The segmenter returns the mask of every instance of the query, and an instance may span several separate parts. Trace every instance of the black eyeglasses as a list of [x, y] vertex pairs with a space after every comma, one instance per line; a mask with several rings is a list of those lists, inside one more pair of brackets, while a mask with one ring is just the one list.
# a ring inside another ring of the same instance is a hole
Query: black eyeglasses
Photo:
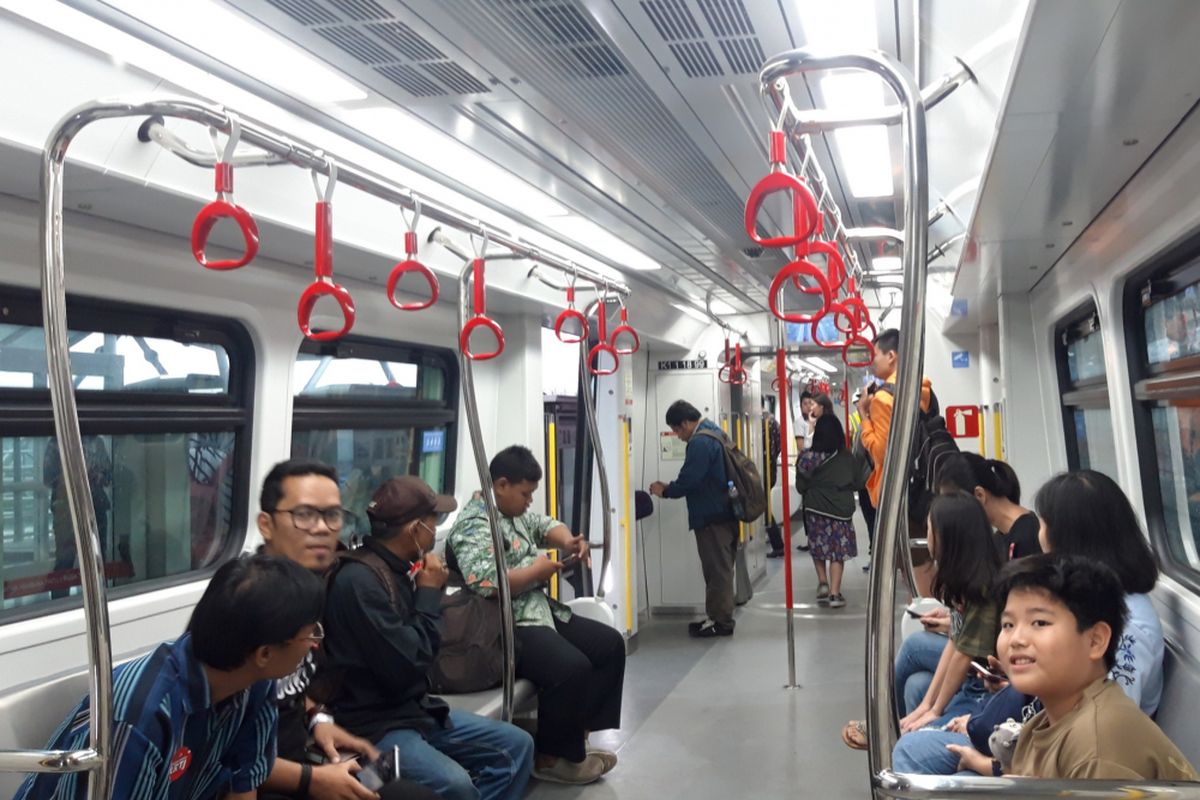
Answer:
[[327, 528], [331, 531], [340, 531], [344, 525], [346, 519], [352, 512], [342, 507], [332, 507], [321, 509], [309, 506], [299, 506], [292, 509], [276, 509], [271, 513], [287, 513], [291, 515], [293, 524], [298, 530], [309, 531], [315, 529], [319, 520], [323, 519]]

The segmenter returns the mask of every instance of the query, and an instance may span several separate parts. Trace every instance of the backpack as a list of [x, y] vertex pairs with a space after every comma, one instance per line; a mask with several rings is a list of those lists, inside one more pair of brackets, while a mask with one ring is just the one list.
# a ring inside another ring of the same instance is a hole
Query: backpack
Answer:
[[[928, 411], [920, 410], [918, 423], [915, 427], [907, 483], [908, 519], [922, 521], [927, 517], [929, 508], [938, 486], [938, 476], [945, 458], [960, 452], [957, 443], [947, 429], [945, 421], [941, 415], [938, 401], [931, 388], [930, 406]], [[884, 382], [876, 391], [887, 391], [895, 397], [896, 386]]]
[[[460, 574], [452, 570], [441, 599], [441, 639], [437, 654], [428, 674], [431, 689], [436, 692], [456, 694], [486, 690], [501, 684], [503, 675], [503, 650], [501, 642], [501, 619], [498, 605], [494, 598], [485, 597], [470, 590]], [[327, 575], [327, 589], [342, 562], [353, 561], [369, 567], [387, 591], [391, 607], [399, 612], [399, 601], [390, 569], [379, 555], [366, 548], [338, 552], [338, 561]]]
[[727, 479], [733, 482], [738, 495], [738, 499], [731, 503], [733, 516], [741, 522], [753, 522], [765, 513], [767, 506], [767, 497], [760, 475], [754, 462], [737, 448], [725, 434], [707, 430], [697, 429], [696, 433], [715, 439], [722, 444]]

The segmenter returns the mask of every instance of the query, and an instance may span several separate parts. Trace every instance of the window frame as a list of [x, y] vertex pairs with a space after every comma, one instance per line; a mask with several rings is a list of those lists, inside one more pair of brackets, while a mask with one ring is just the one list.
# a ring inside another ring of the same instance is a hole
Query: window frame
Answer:
[[1060, 402], [1060, 413], [1069, 470], [1080, 470], [1081, 460], [1075, 420], [1075, 410], [1104, 409], [1111, 410], [1107, 374], [1074, 382], [1070, 375], [1068, 352], [1069, 346], [1091, 334], [1102, 332], [1102, 325], [1094, 298], [1090, 297], [1085, 302], [1066, 315], [1055, 327], [1055, 356]]
[[442, 494], [453, 494], [456, 484], [457, 441], [459, 420], [459, 368], [456, 350], [434, 345], [357, 336], [349, 336], [332, 342], [303, 340], [293, 360], [293, 367], [300, 354], [414, 363], [420, 368], [430, 366], [442, 369], [445, 376], [445, 398], [441, 401], [384, 397], [307, 397], [299, 393], [300, 387], [293, 387], [292, 432], [339, 429], [383, 429], [445, 427], [446, 435]]
[[[235, 441], [231, 506], [233, 510], [228, 539], [213, 565], [106, 589], [110, 601], [209, 579], [221, 565], [242, 551], [248, 526], [240, 510], [249, 508], [251, 457], [254, 428], [254, 376], [256, 372], [256, 353], [250, 332], [237, 320], [206, 314], [71, 294], [67, 296], [68, 325], [70, 329], [126, 336], [144, 336], [216, 344], [224, 348], [229, 357], [229, 391], [219, 394], [190, 394], [175, 392], [80, 390], [75, 392], [81, 435], [124, 435], [234, 431]], [[0, 421], [6, 436], [56, 436], [49, 389], [0, 388]], [[38, 291], [0, 284], [6, 303], [0, 311], [0, 322], [43, 328], [41, 298]], [[0, 626], [82, 608], [82, 596], [76, 595], [0, 611]]]
[[[1200, 403], [1200, 354], [1152, 365], [1148, 361], [1144, 311], [1156, 299], [1163, 299], [1200, 281], [1200, 234], [1193, 234], [1189, 239], [1153, 259], [1126, 278], [1123, 295], [1123, 310], [1126, 321], [1126, 355], [1132, 399], [1132, 415], [1136, 442], [1155, 442], [1155, 434], [1152, 410], [1157, 407], [1170, 408], [1174, 405], [1195, 405]], [[1200, 594], [1200, 569], [1180, 563], [1173, 558], [1166, 525], [1157, 448], [1136, 447], [1136, 456], [1143, 497], [1143, 508], [1151, 544], [1158, 558], [1160, 569], [1195, 594]]]

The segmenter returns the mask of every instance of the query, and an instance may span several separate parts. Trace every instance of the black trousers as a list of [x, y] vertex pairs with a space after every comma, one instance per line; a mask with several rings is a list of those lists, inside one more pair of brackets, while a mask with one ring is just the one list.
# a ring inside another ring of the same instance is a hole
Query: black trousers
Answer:
[[865, 521], [867, 529], [868, 553], [871, 553], [876, 514], [876, 510], [872, 504], [869, 494], [866, 489], [862, 489], [858, 493], [859, 506]]
[[562, 758], [577, 763], [586, 759], [585, 732], [619, 727], [625, 667], [625, 644], [623, 636], [609, 626], [575, 615], [566, 623], [555, 621], [555, 628], [539, 625], [521, 625], [516, 628], [518, 651], [515, 676], [530, 680], [538, 688], [538, 727], [536, 741], [538, 753]]

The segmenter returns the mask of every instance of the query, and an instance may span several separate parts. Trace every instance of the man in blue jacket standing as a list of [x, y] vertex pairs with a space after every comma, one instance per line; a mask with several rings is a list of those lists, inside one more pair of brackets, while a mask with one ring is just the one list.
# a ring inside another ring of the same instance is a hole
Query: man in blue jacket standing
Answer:
[[717, 425], [703, 417], [696, 408], [684, 400], [677, 400], [666, 411], [666, 422], [674, 434], [687, 444], [685, 460], [677, 478], [668, 484], [656, 480], [648, 489], [659, 498], [686, 498], [689, 527], [694, 531], [706, 587], [706, 619], [689, 624], [689, 635], [701, 638], [732, 635], [734, 628], [734, 569], [738, 538], [738, 526], [730, 505], [722, 440], [726, 436]]

